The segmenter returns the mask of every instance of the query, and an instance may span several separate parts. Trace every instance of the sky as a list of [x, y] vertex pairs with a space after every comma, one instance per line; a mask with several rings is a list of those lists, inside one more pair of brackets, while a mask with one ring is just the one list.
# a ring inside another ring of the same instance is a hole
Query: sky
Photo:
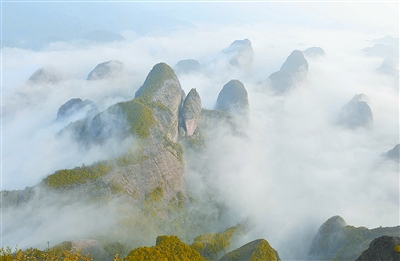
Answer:
[[[200, 93], [203, 108], [213, 109], [220, 89], [231, 79], [240, 79], [248, 91], [250, 107], [250, 122], [245, 134], [250, 138], [244, 140], [222, 129], [210, 129], [210, 144], [204, 164], [208, 164], [211, 178], [200, 187], [200, 176], [205, 175], [189, 167], [186, 172], [188, 187], [201, 195], [203, 187], [213, 188], [220, 200], [231, 208], [232, 223], [249, 218], [254, 222], [253, 236], [266, 238], [281, 249], [310, 233], [331, 216], [341, 215], [350, 225], [372, 227], [399, 225], [399, 165], [380, 156], [399, 143], [399, 107], [398, 84], [392, 77], [374, 72], [386, 58], [382, 56], [368, 56], [362, 49], [375, 45], [372, 41], [388, 35], [398, 38], [399, 24], [399, 2], [276, 2], [160, 3], [109, 3], [88, 2], [82, 3], [19, 3], [2, 1], [2, 8], [2, 127], [2, 153], [1, 190], [23, 189], [37, 184], [48, 175], [61, 168], [71, 168], [120, 155], [127, 148], [112, 140], [101, 146], [83, 148], [69, 139], [56, 134], [69, 122], [56, 122], [57, 109], [71, 98], [91, 99], [103, 110], [117, 102], [132, 99], [136, 90], [142, 85], [147, 74], [156, 63], [165, 62], [172, 67], [181, 59], [197, 59], [203, 66], [203, 74], [177, 75], [186, 94], [194, 87]], [[306, 57], [309, 64], [308, 78], [305, 83], [285, 95], [275, 96], [257, 84], [279, 69], [293, 49], [304, 50], [313, 46], [321, 46], [327, 55], [317, 58]], [[336, 126], [335, 121], [342, 106], [359, 93], [366, 94], [374, 119], [373, 128], [350, 130]], [[220, 52], [234, 41], [250, 38], [254, 52], [253, 66], [245, 70], [238, 70], [220, 59]], [[97, 64], [110, 60], [119, 60], [125, 64], [126, 71], [117, 78], [93, 82], [86, 81], [86, 77]], [[28, 84], [27, 79], [40, 67], [53, 67], [61, 81], [57, 84]], [[126, 41], [106, 43], [97, 43], [81, 40], [87, 32], [104, 29], [123, 36]], [[288, 239], [293, 231], [300, 228], [300, 232]], [[8, 235], [7, 239], [14, 244], [15, 237]], [[51, 41], [56, 35], [60, 41]], [[196, 162], [188, 156], [187, 161]]]

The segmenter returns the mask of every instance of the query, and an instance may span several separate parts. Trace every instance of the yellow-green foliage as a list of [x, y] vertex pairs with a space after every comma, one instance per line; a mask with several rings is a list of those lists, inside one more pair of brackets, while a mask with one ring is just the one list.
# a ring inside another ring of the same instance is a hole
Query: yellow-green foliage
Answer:
[[162, 200], [163, 196], [163, 191], [162, 187], [158, 186], [151, 192], [147, 195], [145, 201], [148, 202], [160, 202]]
[[89, 254], [85, 256], [80, 253], [76, 253], [67, 250], [63, 251], [51, 250], [42, 251], [35, 248], [31, 248], [24, 251], [16, 248], [14, 252], [12, 252], [11, 248], [7, 247], [7, 248], [2, 247], [0, 250], [0, 260], [5, 261], [44, 261], [42, 260], [49, 261], [89, 261], [93, 260]]
[[85, 183], [89, 180], [96, 179], [108, 173], [112, 168], [112, 164], [107, 161], [103, 161], [87, 166], [77, 167], [73, 169], [67, 169], [59, 170], [45, 178], [44, 181], [47, 186], [55, 188], [61, 188], [69, 186], [75, 184], [81, 184]]
[[224, 255], [220, 260], [225, 261], [280, 261], [279, 257], [277, 253], [270, 245], [267, 241], [263, 239], [259, 239], [248, 243], [239, 248]]
[[394, 250], [395, 252], [399, 253], [400, 251], [400, 245], [395, 245]]
[[189, 246], [185, 244], [176, 236], [158, 236], [156, 242], [157, 240], [156, 246], [152, 247], [140, 247], [131, 251], [123, 260], [128, 261], [205, 261], [205, 259], [201, 257], [199, 253], [194, 250]]
[[171, 153], [175, 155], [176, 152], [176, 155], [177, 159], [181, 162], [183, 161], [183, 148], [181, 144], [180, 143], [176, 143], [172, 141], [168, 138], [165, 136], [164, 135], [165, 144], [167, 149], [169, 148], [173, 149], [171, 150], [173, 151], [169, 150]]
[[240, 224], [239, 225], [229, 228], [222, 233], [218, 233], [204, 234], [199, 236], [195, 238], [193, 243], [192, 248], [199, 252], [203, 257], [207, 258], [211, 258], [213, 259], [230, 246], [232, 242], [233, 236], [237, 235], [243, 232], [244, 226]]
[[147, 138], [150, 132], [150, 128], [155, 124], [155, 119], [152, 110], [140, 100], [137, 98], [126, 102], [121, 102], [117, 104], [123, 111], [130, 126], [130, 131], [135, 134], [142, 138]]
[[[113, 166], [123, 166], [130, 165], [139, 164], [148, 158], [148, 156], [143, 155], [143, 151], [141, 146], [136, 147], [132, 147], [128, 152], [117, 158], [112, 160], [107, 160], [98, 162], [88, 166], [77, 167], [73, 169], [67, 169], [59, 170], [44, 179], [45, 184], [49, 187], [56, 188], [64, 188], [73, 185], [86, 183], [89, 180], [93, 180], [101, 177], [105, 175], [112, 170]], [[114, 194], [125, 191], [120, 185], [115, 182], [111, 182], [110, 187]]]

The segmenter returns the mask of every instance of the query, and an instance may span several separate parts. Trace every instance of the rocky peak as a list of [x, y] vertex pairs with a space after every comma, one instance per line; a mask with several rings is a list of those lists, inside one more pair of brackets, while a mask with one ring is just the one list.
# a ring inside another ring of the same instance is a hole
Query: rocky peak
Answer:
[[110, 78], [121, 72], [125, 69], [125, 67], [123, 63], [117, 60], [112, 60], [98, 64], [89, 74], [88, 73], [87, 80], [100, 80], [108, 78]]
[[93, 118], [97, 113], [98, 115], [99, 111], [97, 105], [93, 102], [89, 100], [82, 101], [80, 98], [74, 98], [69, 100], [61, 106], [60, 107], [57, 113], [57, 121], [67, 119], [71, 119], [76, 120], [84, 118]]
[[311, 47], [303, 51], [303, 54], [310, 57], [314, 57], [323, 56], [325, 55], [325, 51], [320, 47]]
[[273, 261], [279, 261], [281, 260], [276, 250], [272, 248], [270, 244], [264, 239], [258, 239], [244, 245], [239, 248], [228, 253], [219, 259], [219, 261], [266, 261], [264, 260]]
[[352, 99], [352, 100], [343, 106], [339, 114], [337, 121], [338, 125], [351, 129], [355, 129], [359, 127], [365, 127], [367, 128], [372, 127], [373, 119], [373, 115], [371, 109], [366, 101], [367, 97], [363, 94], [356, 94]]
[[192, 136], [194, 132], [198, 126], [200, 120], [201, 112], [201, 99], [196, 89], [191, 89], [186, 98], [183, 105], [182, 110], [182, 126], [187, 136]]
[[295, 87], [299, 84], [304, 82], [307, 78], [308, 70], [308, 63], [304, 56], [302, 52], [298, 50], [294, 50], [282, 65], [280, 70], [270, 75], [268, 84], [272, 89], [275, 93], [283, 93], [289, 91]]
[[135, 94], [137, 100], [151, 109], [155, 117], [161, 124], [161, 128], [168, 138], [174, 142], [176, 142], [178, 137], [178, 132], [179, 120], [178, 116], [184, 100], [185, 96], [184, 92], [181, 87], [180, 83], [172, 68], [163, 62], [155, 65], [148, 75], [144, 83]]
[[395, 147], [384, 154], [386, 157], [398, 163], [400, 162], [400, 155], [399, 157], [400, 151], [400, 144], [397, 144]]
[[224, 85], [218, 96], [217, 101], [215, 106], [216, 110], [224, 111], [230, 113], [243, 113], [247, 114], [249, 109], [248, 95], [243, 83], [238, 80], [232, 80], [228, 82], [228, 83]]
[[37, 70], [32, 74], [28, 80], [28, 83], [33, 84], [56, 84], [60, 82], [61, 78], [59, 77], [57, 72], [55, 68], [51, 67], [42, 67]]
[[196, 60], [192, 59], [188, 59], [184, 60], [181, 60], [175, 65], [174, 70], [177, 74], [187, 74], [192, 73], [201, 72], [202, 68], [200, 63]]
[[222, 53], [228, 55], [229, 59], [229, 63], [233, 66], [239, 67], [239, 68], [243, 69], [248, 67], [252, 65], [254, 57], [254, 53], [251, 42], [248, 38], [243, 40], [236, 40], [227, 48], [223, 50], [222, 49]]
[[393, 76], [398, 76], [399, 74], [399, 64], [397, 60], [391, 57], [386, 57], [379, 68], [377, 70], [378, 72]]

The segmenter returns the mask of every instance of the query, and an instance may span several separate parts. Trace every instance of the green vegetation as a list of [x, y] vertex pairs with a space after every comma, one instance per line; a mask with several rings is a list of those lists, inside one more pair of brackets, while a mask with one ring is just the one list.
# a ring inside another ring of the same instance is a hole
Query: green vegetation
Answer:
[[89, 254], [84, 256], [80, 252], [76, 253], [72, 251], [65, 250], [65, 251], [52, 250], [48, 250], [42, 251], [35, 248], [31, 248], [24, 251], [20, 249], [16, 248], [14, 253], [10, 247], [4, 248], [3, 246], [0, 250], [0, 260], [5, 261], [44, 261], [42, 260], [51, 261], [89, 261], [93, 260]]
[[244, 86], [240, 81], [236, 80], [232, 80], [225, 84], [218, 96], [216, 105], [216, 109], [228, 112], [238, 110], [247, 110], [249, 106], [248, 97], [247, 91]]
[[[115, 166], [121, 166], [119, 167], [130, 165], [139, 164], [148, 158], [148, 156], [143, 155], [143, 151], [141, 146], [137, 146], [129, 149], [126, 153], [119, 157], [115, 159], [111, 160], [100, 161], [89, 166], [76, 167], [73, 169], [65, 169], [59, 170], [45, 178], [44, 182], [48, 187], [53, 188], [64, 188], [72, 186], [86, 183], [97, 179], [105, 175], [111, 171]], [[114, 194], [118, 193], [119, 191], [123, 191], [123, 188], [118, 184], [114, 182], [110, 183], [111, 189]]]
[[73, 169], [64, 169], [56, 171], [55, 173], [50, 175], [44, 179], [45, 184], [49, 187], [57, 188], [61, 188], [77, 184], [83, 184], [90, 180], [96, 179], [108, 173], [112, 168], [112, 164], [107, 161], [103, 161], [90, 165], [92, 166], [87, 166], [77, 167]]
[[234, 236], [237, 236], [244, 232], [244, 226], [240, 224], [239, 225], [229, 228], [222, 233], [218, 233], [204, 234], [199, 236], [195, 238], [193, 243], [192, 248], [199, 252], [203, 257], [214, 260], [220, 255], [224, 253], [228, 247], [230, 247]]
[[147, 138], [150, 132], [150, 128], [154, 126], [155, 120], [152, 110], [148, 106], [144, 104], [138, 99], [134, 99], [129, 101], [118, 103], [115, 105], [120, 107], [124, 113], [129, 124], [131, 133], [138, 135], [138, 137], [143, 138]]
[[259, 239], [248, 243], [239, 248], [224, 255], [220, 260], [223, 261], [266, 261], [264, 260], [273, 261], [280, 261], [279, 255], [270, 245], [265, 239]]
[[123, 259], [125, 261], [205, 261], [205, 259], [201, 257], [199, 253], [194, 250], [189, 246], [185, 244], [176, 236], [158, 236], [156, 242], [156, 246], [152, 247], [140, 247], [131, 251], [128, 256]]

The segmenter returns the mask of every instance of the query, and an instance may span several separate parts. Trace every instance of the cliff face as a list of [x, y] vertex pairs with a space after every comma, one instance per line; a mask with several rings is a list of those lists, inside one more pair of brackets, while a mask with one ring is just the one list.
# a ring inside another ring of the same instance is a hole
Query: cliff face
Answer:
[[308, 71], [308, 63], [304, 56], [302, 52], [298, 50], [294, 50], [288, 57], [281, 67], [280, 70], [270, 75], [268, 79], [268, 84], [271, 89], [277, 94], [286, 92], [294, 88], [299, 84], [303, 82], [307, 79]]
[[188, 94], [184, 102], [181, 114], [181, 123], [183, 130], [184, 133], [188, 136], [192, 136], [199, 124], [201, 112], [201, 101], [200, 97], [198, 93], [195, 89], [191, 89], [191, 90]]
[[308, 255], [310, 260], [355, 260], [363, 251], [367, 249], [369, 244], [375, 239], [384, 235], [395, 236], [399, 236], [399, 226], [395, 227], [368, 229], [364, 227], [354, 227], [346, 224], [346, 222], [339, 216], [334, 216], [322, 224], [314, 238], [314, 239], [310, 247]]
[[400, 238], [398, 237], [383, 236], [373, 240], [369, 246], [369, 248], [362, 253], [361, 256], [356, 259], [356, 261], [363, 261], [378, 260], [393, 261], [400, 260]]

